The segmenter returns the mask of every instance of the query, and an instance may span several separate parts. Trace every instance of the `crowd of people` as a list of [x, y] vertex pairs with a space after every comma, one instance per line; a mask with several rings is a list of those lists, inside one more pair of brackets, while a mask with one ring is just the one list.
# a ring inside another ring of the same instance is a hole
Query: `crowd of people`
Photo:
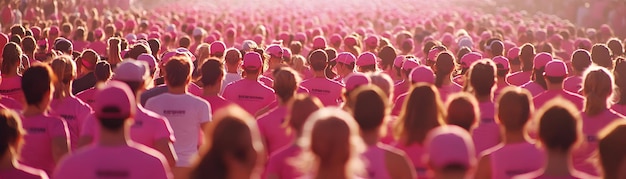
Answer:
[[437, 3], [409, 0], [387, 1], [279, 1], [275, 3], [215, 2], [162, 2], [149, 9], [135, 8], [130, 0], [118, 9], [108, 1], [4, 0], [0, 2], [0, 68], [0, 179], [169, 178], [242, 178], [284, 179], [301, 178], [338, 179], [348, 178], [395, 179], [431, 178], [522, 179], [532, 178], [553, 179], [620, 179], [626, 177], [626, 41], [618, 38], [621, 27], [608, 23], [595, 28], [588, 28], [550, 14], [527, 12], [503, 7], [488, 11], [470, 4], [484, 1], [444, 0]]

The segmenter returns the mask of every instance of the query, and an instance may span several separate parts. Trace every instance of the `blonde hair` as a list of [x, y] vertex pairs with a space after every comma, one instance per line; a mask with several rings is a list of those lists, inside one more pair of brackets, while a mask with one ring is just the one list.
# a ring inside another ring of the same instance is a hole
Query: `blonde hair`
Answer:
[[70, 56], [60, 56], [50, 61], [50, 66], [53, 72], [58, 79], [54, 85], [56, 89], [54, 93], [54, 98], [57, 99], [66, 97], [71, 95], [71, 93], [67, 93], [64, 88], [71, 87], [71, 82], [76, 78], [77, 74], [76, 65], [74, 61], [72, 60]]
[[305, 71], [306, 65], [306, 61], [304, 57], [299, 55], [297, 55], [292, 58], [290, 66], [292, 68], [300, 73], [302, 73], [304, 69]]
[[[209, 47], [210, 49], [210, 44], [205, 43], [201, 43], [200, 46], [199, 44], [195, 50], [195, 53], [198, 58], [196, 59], [204, 60], [208, 59], [210, 57], [210, 53]], [[223, 61], [223, 59], [220, 59], [220, 61]]]
[[585, 98], [584, 112], [590, 116], [594, 116], [599, 114], [603, 111], [607, 109], [609, 105], [609, 101], [613, 93], [614, 80], [610, 72], [606, 68], [600, 67], [591, 67], [585, 72], [582, 91]]
[[[345, 161], [348, 169], [345, 173], [358, 175], [363, 174], [365, 168], [364, 163], [360, 156], [365, 150], [365, 144], [360, 136], [358, 126], [352, 116], [339, 108], [330, 107], [321, 109], [311, 114], [304, 125], [302, 138], [298, 139], [298, 145], [302, 147], [302, 152], [300, 155], [290, 159], [289, 162], [305, 174], [316, 174], [321, 164], [328, 160], [333, 160], [344, 159], [340, 157], [347, 157]], [[349, 147], [349, 154], [345, 155], [341, 154], [341, 146]], [[325, 147], [318, 147], [320, 143], [326, 143]], [[329, 130], [334, 132], [328, 132]]]

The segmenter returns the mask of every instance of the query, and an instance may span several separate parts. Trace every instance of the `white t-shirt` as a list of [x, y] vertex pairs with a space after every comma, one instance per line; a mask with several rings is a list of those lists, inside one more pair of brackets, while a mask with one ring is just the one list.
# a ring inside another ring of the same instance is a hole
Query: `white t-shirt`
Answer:
[[224, 90], [225, 89], [227, 85], [231, 83], [239, 80], [242, 79], [241, 75], [237, 73], [226, 73], [222, 84], [222, 90], [221, 88], [220, 94], [223, 94]]
[[198, 97], [188, 94], [177, 94], [165, 93], [152, 98], [147, 101], [145, 108], [163, 116], [167, 118], [173, 130], [176, 141], [174, 145], [178, 159], [176, 166], [183, 167], [190, 166], [193, 158], [197, 156], [198, 148], [199, 135], [201, 128], [201, 124], [211, 121], [211, 110], [208, 102]]

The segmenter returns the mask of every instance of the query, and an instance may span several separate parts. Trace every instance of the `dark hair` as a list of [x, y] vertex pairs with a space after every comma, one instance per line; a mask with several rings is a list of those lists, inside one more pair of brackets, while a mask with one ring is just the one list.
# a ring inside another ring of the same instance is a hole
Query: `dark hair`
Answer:
[[309, 57], [309, 60], [311, 68], [315, 71], [323, 71], [326, 69], [328, 61], [328, 57], [325, 51], [323, 50], [318, 50], [320, 49], [313, 51]]
[[140, 43], [133, 45], [127, 54], [128, 58], [137, 59], [140, 55], [145, 53], [146, 54], [152, 54], [151, 49], [147, 46], [143, 44]]
[[501, 92], [496, 104], [496, 115], [502, 126], [508, 131], [520, 131], [524, 129], [532, 114], [534, 110], [534, 106], [531, 94], [525, 89], [514, 87], [505, 87]]
[[519, 58], [522, 64], [522, 71], [529, 71], [533, 70], [533, 61], [536, 53], [535, 51], [535, 47], [531, 44], [527, 43], [523, 45], [520, 50]]
[[99, 61], [95, 66], [94, 74], [98, 82], [104, 82], [108, 80], [111, 76], [111, 66], [108, 62], [104, 61]]
[[445, 123], [443, 121], [445, 114], [438, 91], [435, 87], [429, 84], [419, 83], [415, 85], [408, 91], [406, 99], [403, 105], [402, 110], [395, 127], [395, 136], [400, 139], [405, 138], [405, 144], [408, 145], [415, 143], [422, 144], [428, 132], [432, 129]]
[[462, 47], [458, 50], [457, 54], [456, 63], [459, 64], [460, 64], [460, 61], [463, 56], [471, 52], [472, 52], [470, 48], [468, 47]]
[[451, 74], [455, 67], [455, 65], [454, 61], [455, 61], [454, 57], [450, 52], [444, 51], [438, 55], [436, 59], [435, 70], [436, 79], [435, 80], [435, 86], [439, 88], [440, 87], [442, 86], [445, 78], [450, 78], [450, 74]]
[[74, 40], [86, 40], [86, 29], [83, 27], [79, 27], [75, 30], [74, 35]]
[[13, 25], [10, 29], [11, 34], [14, 35], [19, 35], [20, 37], [24, 37], [26, 32], [25, 28], [23, 26], [19, 25]]
[[179, 43], [179, 47], [189, 48], [191, 44], [191, 39], [187, 36], [182, 36], [184, 37], [180, 38]]
[[8, 150], [11, 145], [16, 143], [20, 137], [26, 133], [22, 127], [22, 126], [20, 117], [13, 111], [9, 109], [0, 109], [0, 154], [4, 155]]
[[4, 47], [2, 55], [3, 60], [2, 61], [2, 67], [1, 69], [3, 74], [8, 74], [18, 69], [16, 68], [20, 65], [21, 61], [22, 52], [21, 48], [18, 44], [13, 42], [8, 42]]
[[544, 145], [547, 150], [555, 150], [563, 152], [567, 152], [570, 151], [579, 138], [579, 123], [580, 119], [579, 112], [577, 112], [576, 107], [567, 100], [558, 99], [547, 102], [538, 112], [539, 122], [539, 128], [538, 133], [539, 139]]
[[242, 59], [242, 55], [240, 51], [239, 53], [239, 50], [232, 48], [227, 50], [224, 57], [225, 61], [226, 64], [235, 65], [241, 61]]
[[189, 57], [184, 55], [180, 55], [171, 58], [165, 65], [165, 71], [168, 73], [165, 73], [165, 78], [168, 86], [173, 87], [180, 87], [186, 85], [190, 81], [192, 69]]
[[210, 58], [203, 64], [202, 65], [200, 69], [201, 69], [202, 76], [200, 80], [204, 87], [205, 86], [210, 86], [214, 85], [218, 82], [220, 78], [223, 78], [224, 74], [224, 69], [223, 65], [218, 59], [214, 58]]
[[461, 93], [457, 93], [452, 95], [448, 97], [448, 101], [446, 107], [448, 114], [446, 117], [446, 124], [456, 125], [468, 131], [471, 131], [473, 126], [477, 123], [479, 116], [480, 118], [480, 113], [476, 98], [468, 93], [463, 92]]
[[613, 72], [615, 83], [615, 84], [618, 88], [619, 92], [619, 101], [616, 103], [622, 105], [626, 104], [626, 60], [622, 57], [618, 57], [616, 61], [616, 63], [615, 68]]
[[363, 87], [359, 87], [352, 92], [350, 96], [352, 102], [350, 107], [352, 108], [354, 118], [362, 131], [371, 131], [379, 128], [384, 122], [386, 116], [388, 112], [388, 100], [385, 100], [385, 93], [381, 89], [376, 86], [367, 87], [361, 86]]
[[326, 53], [328, 57], [328, 61], [329, 60], [335, 59], [337, 55], [337, 51], [333, 48], [331, 47], [329, 47], [324, 50]]
[[607, 45], [613, 54], [613, 56], [614, 58], [618, 56], [623, 56], [624, 54], [624, 47], [622, 43], [619, 39], [613, 38], [612, 38], [608, 40]]
[[492, 61], [488, 60], [482, 60], [476, 62], [471, 66], [470, 71], [468, 76], [469, 78], [469, 82], [474, 91], [477, 96], [484, 96], [491, 95], [495, 83], [496, 73], [496, 68]]
[[[126, 119], [116, 118], [99, 118], [98, 120], [103, 129], [106, 130], [114, 132], [117, 132], [123, 129], [123, 127], [126, 121]], [[118, 108], [114, 107], [106, 107], [102, 110], [119, 110]]]
[[63, 23], [61, 26], [60, 30], [66, 35], [67, 35], [72, 32], [73, 27], [72, 24], [68, 23]]
[[572, 55], [572, 63], [571, 61], [572, 67], [573, 69], [579, 72], [583, 72], [584, 71], [592, 64], [591, 57], [589, 52], [585, 50], [576, 50]]
[[160, 39], [153, 38], [148, 40], [147, 41], [147, 42], [150, 48], [150, 52], [151, 51], [153, 56], [157, 57], [158, 56], [158, 52], [160, 51], [161, 44], [159, 40]]
[[603, 44], [597, 44], [592, 47], [591, 54], [591, 58], [593, 63], [599, 66], [605, 67], [605, 68], [609, 69], [613, 69], [613, 65], [612, 56], [611, 50], [605, 45]]
[[298, 41], [292, 41], [289, 47], [291, 50], [293, 54], [300, 54], [302, 49], [302, 44]]
[[23, 73], [22, 80], [25, 83], [21, 83], [21, 86], [27, 105], [37, 105], [43, 101], [46, 96], [45, 94], [48, 92], [52, 93], [52, 85], [55, 83], [56, 79], [50, 67], [46, 65], [36, 65], [29, 68]]
[[389, 46], [386, 46], [382, 47], [378, 54], [378, 56], [382, 61], [381, 65], [383, 69], [387, 69], [393, 66], [394, 61], [397, 56], [396, 51], [393, 47]]
[[25, 53], [33, 53], [37, 47], [35, 39], [31, 36], [28, 36], [23, 39], [21, 44]]
[[424, 43], [423, 48], [422, 50], [423, 54], [427, 55], [432, 48], [440, 44], [440, 43], [437, 42], [439, 41], [430, 40], [432, 41], [426, 41], [428, 42]]
[[281, 101], [285, 103], [289, 101], [294, 95], [298, 87], [301, 80], [298, 73], [289, 67], [280, 67], [273, 71], [274, 82], [273, 87], [275, 94], [279, 97]]
[[494, 56], [504, 56], [504, 44], [502, 42], [498, 40], [499, 41], [492, 41], [490, 45], [491, 53]]

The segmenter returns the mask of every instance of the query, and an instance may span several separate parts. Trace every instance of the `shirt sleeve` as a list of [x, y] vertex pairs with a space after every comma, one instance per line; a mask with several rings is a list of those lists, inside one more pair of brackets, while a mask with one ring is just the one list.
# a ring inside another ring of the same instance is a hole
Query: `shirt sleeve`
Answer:
[[209, 103], [205, 101], [200, 101], [202, 102], [201, 109], [199, 109], [200, 120], [199, 123], [211, 122], [210, 121], [212, 120], [211, 109]]
[[67, 123], [63, 120], [59, 118], [55, 118], [54, 122], [52, 122], [50, 132], [50, 136], [53, 138], [59, 137], [63, 137], [69, 140], [69, 131]]
[[168, 138], [169, 138], [172, 143], [174, 143], [176, 139], [173, 133], [173, 131], [168, 120], [164, 117], [157, 118], [159, 122], [157, 123], [155, 135], [155, 139]]
[[94, 137], [94, 135], [97, 129], [96, 125], [96, 121], [93, 115], [88, 115], [83, 122], [80, 132], [80, 137], [87, 136]]

